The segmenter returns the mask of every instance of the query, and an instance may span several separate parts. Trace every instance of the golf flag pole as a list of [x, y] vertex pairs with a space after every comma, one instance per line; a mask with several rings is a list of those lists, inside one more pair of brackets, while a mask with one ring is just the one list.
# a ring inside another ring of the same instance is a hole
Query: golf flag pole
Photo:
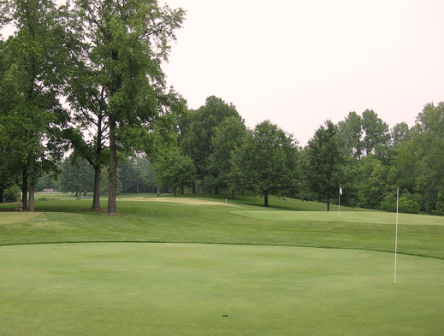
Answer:
[[399, 186], [397, 189], [397, 200], [396, 219], [396, 226], [395, 245], [395, 256], [394, 275], [394, 284], [396, 284], [397, 266], [397, 254], [398, 236], [398, 222], [399, 204]]
[[340, 215], [340, 203], [342, 192], [342, 188], [340, 185], [339, 192], [339, 202], [338, 215]]

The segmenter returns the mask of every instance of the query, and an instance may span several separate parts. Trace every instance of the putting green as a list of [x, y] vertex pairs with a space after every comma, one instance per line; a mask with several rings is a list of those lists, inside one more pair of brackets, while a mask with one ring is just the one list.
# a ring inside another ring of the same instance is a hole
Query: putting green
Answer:
[[[326, 212], [328, 211], [231, 211], [231, 213], [247, 217], [258, 219], [278, 221], [291, 221], [298, 222], [302, 221], [331, 222], [343, 222], [383, 224], [396, 224], [396, 213], [378, 212], [345, 211], [340, 213], [335, 211]], [[399, 214], [398, 222], [401, 226], [403, 224], [412, 225], [444, 225], [444, 217], [440, 216], [405, 214]]]
[[285, 335], [440, 335], [444, 329], [442, 314], [444, 307], [444, 260], [398, 255], [398, 284], [393, 284], [393, 254], [380, 252], [286, 247], [180, 244], [92, 243], [88, 244], [65, 244], [4, 246], [0, 247], [0, 335]]

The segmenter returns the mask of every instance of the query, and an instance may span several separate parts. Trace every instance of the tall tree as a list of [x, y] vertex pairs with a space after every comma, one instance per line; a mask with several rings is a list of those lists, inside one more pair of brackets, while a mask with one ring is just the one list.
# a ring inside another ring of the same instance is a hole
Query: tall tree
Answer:
[[93, 188], [93, 184], [94, 172], [93, 167], [89, 164], [87, 160], [76, 158], [73, 154], [71, 156], [65, 159], [61, 166], [61, 173], [59, 177], [59, 184], [61, 192], [67, 192], [76, 193], [76, 197], [80, 193], [85, 193], [90, 192]]
[[[210, 163], [210, 157], [214, 151], [212, 144], [212, 139], [217, 129], [227, 118], [236, 117], [240, 122], [241, 118], [234, 105], [225, 103], [223, 100], [214, 96], [211, 96], [206, 99], [206, 103], [197, 110], [189, 112], [189, 122], [182, 122], [182, 125], [187, 127], [183, 129], [183, 136], [180, 140], [179, 144], [181, 149], [184, 154], [189, 156], [193, 161], [197, 171], [197, 177], [203, 181], [205, 177], [213, 176], [209, 169]], [[216, 194], [218, 192], [219, 184], [211, 184]], [[215, 179], [211, 179], [213, 183]]]
[[397, 146], [396, 145], [402, 142], [408, 141], [411, 139], [410, 130], [408, 124], [404, 122], [402, 122], [397, 124], [393, 127], [391, 131], [392, 141], [393, 145]]
[[363, 149], [362, 134], [363, 134], [362, 125], [363, 121], [361, 117], [355, 112], [350, 112], [348, 116], [344, 120], [339, 122], [338, 125], [339, 132], [338, 134], [341, 144], [347, 155], [351, 155], [355, 160], [359, 160], [361, 158]]
[[181, 187], [181, 193], [184, 194], [184, 187], [194, 183], [196, 169], [191, 158], [185, 155], [181, 154], [179, 150], [175, 150], [167, 155], [163, 156], [157, 161], [154, 164], [155, 179], [159, 185], [166, 187], [168, 186], [172, 186], [174, 191], [174, 196], [177, 196], [177, 188]]
[[313, 194], [317, 196], [319, 200], [326, 200], [327, 204], [327, 211], [330, 211], [330, 202], [332, 198], [338, 194], [340, 186], [342, 165], [344, 164], [344, 155], [340, 147], [338, 137], [338, 127], [329, 120], [327, 120], [324, 125], [319, 128], [315, 133], [314, 137], [310, 140], [307, 147], [308, 169], [308, 175], [310, 188]]
[[[34, 212], [34, 187], [36, 179], [36, 171], [40, 162], [44, 160], [50, 145], [56, 142], [49, 138], [58, 133], [57, 125], [64, 124], [68, 118], [59, 101], [60, 87], [63, 81], [59, 74], [67, 55], [63, 46], [64, 17], [53, 1], [49, 0], [2, 0], [0, 4], [0, 16], [3, 22], [9, 21], [17, 31], [9, 38], [5, 52], [7, 60], [9, 77], [14, 81], [14, 87], [12, 94], [16, 99], [13, 108], [7, 111], [8, 122], [21, 130], [15, 136], [15, 142], [21, 145], [15, 148], [15, 153], [20, 156], [23, 163], [23, 190], [26, 191], [26, 187], [29, 183], [29, 210]], [[26, 192], [24, 192], [24, 205], [26, 209]], [[48, 144], [46, 148], [42, 145], [44, 141]], [[61, 150], [56, 145], [53, 150]], [[61, 156], [54, 152], [53, 157]]]
[[154, 139], [156, 135], [163, 134], [168, 140], [173, 129], [173, 112], [183, 109], [183, 102], [172, 89], [167, 93], [164, 75], [161, 68], [161, 62], [167, 59], [171, 41], [175, 40], [175, 30], [181, 26], [184, 18], [183, 9], [172, 10], [167, 6], [159, 7], [156, 0], [120, 0], [116, 1], [98, 0], [75, 0], [74, 3], [77, 14], [85, 30], [83, 34], [84, 52], [87, 56], [88, 67], [93, 70], [93, 75], [80, 78], [79, 87], [93, 88], [93, 95], [98, 95], [97, 104], [101, 105], [92, 113], [103, 112], [103, 123], [107, 126], [109, 149], [109, 170], [110, 178], [108, 204], [108, 214], [117, 214], [116, 198], [118, 150], [129, 152], [135, 148], [152, 152], [159, 141]]
[[439, 214], [444, 214], [444, 206], [442, 205], [444, 201], [444, 102], [440, 102], [436, 106], [432, 103], [426, 105], [421, 113], [418, 114], [416, 124], [412, 132], [412, 138], [414, 145], [416, 160], [415, 174], [416, 178], [416, 190], [423, 195], [423, 208], [429, 212]]
[[382, 119], [378, 118], [378, 115], [372, 110], [366, 109], [362, 114], [362, 127], [365, 133], [363, 141], [363, 146], [366, 152], [366, 155], [377, 152], [378, 146], [385, 146], [389, 144], [391, 139], [391, 136], [389, 132], [389, 126]]
[[264, 206], [268, 206], [268, 198], [273, 195], [280, 197], [291, 196], [296, 194], [298, 182], [298, 152], [296, 143], [292, 136], [281, 129], [276, 125], [267, 120], [256, 126], [254, 130], [249, 131], [242, 145], [233, 151], [231, 162], [230, 184], [232, 188], [249, 195], [264, 197]]
[[[234, 116], [225, 119], [221, 125], [216, 129], [211, 141], [212, 152], [209, 158], [209, 164], [208, 169], [213, 180], [213, 185], [219, 188], [226, 188], [231, 170], [231, 166], [230, 162], [233, 151], [241, 145], [247, 133], [246, 127], [243, 121], [239, 118]], [[234, 198], [234, 189], [232, 189], [232, 198]]]

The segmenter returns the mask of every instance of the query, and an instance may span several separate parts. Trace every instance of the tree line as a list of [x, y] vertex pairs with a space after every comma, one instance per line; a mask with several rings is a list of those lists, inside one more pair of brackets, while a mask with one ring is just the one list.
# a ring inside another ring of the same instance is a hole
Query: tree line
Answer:
[[[412, 128], [402, 121], [391, 129], [372, 109], [361, 113], [351, 112], [336, 125], [329, 119], [319, 127], [305, 147], [299, 146], [294, 136], [267, 120], [249, 129], [234, 105], [214, 96], [208, 97], [204, 105], [194, 110], [188, 110], [184, 98], [167, 85], [161, 66], [168, 58], [170, 47], [185, 18], [184, 10], [161, 6], [154, 0], [107, 1], [101, 0], [77, 0], [61, 6], [50, 0], [1, 0], [0, 5], [0, 29], [8, 25], [15, 28], [14, 34], [0, 42], [0, 200], [14, 186], [21, 186], [23, 208], [34, 212], [34, 194], [37, 184], [51, 175], [60, 174], [60, 187], [73, 192], [93, 191], [92, 209], [100, 210], [99, 195], [108, 193], [108, 214], [117, 214], [116, 194], [121, 190], [134, 192], [134, 186], [128, 188], [129, 180], [143, 181], [141, 171], [127, 173], [143, 164], [138, 161], [142, 156], [149, 159], [150, 187], [172, 187], [173, 194], [200, 191], [217, 193], [229, 190], [233, 198], [238, 193], [263, 197], [265, 207], [271, 195], [326, 202], [328, 211], [331, 203], [336, 203], [341, 189], [341, 203], [345, 205], [393, 211], [396, 205], [395, 193], [397, 188], [401, 189], [400, 207], [403, 212], [444, 214], [443, 138], [444, 132], [443, 103], [426, 105]], [[67, 186], [77, 180], [85, 182], [87, 186]], [[145, 182], [136, 182], [136, 192], [144, 188]], [[88, 171], [75, 173], [76, 169], [82, 167]], [[62, 175], [70, 176], [63, 182]]]
[[268, 196], [289, 197], [325, 202], [329, 211], [331, 203], [338, 204], [340, 195], [342, 205], [389, 211], [396, 211], [396, 190], [400, 189], [400, 212], [444, 214], [444, 152], [444, 103], [426, 105], [418, 115], [414, 126], [410, 128], [406, 122], [400, 122], [391, 128], [372, 110], [366, 110], [360, 114], [352, 111], [342, 120], [336, 124], [327, 119], [316, 131], [305, 147], [299, 146], [293, 136], [267, 120], [256, 125], [254, 129], [248, 129], [234, 105], [225, 103], [222, 99], [212, 96], [207, 98], [205, 105], [196, 110], [190, 110], [188, 115], [179, 118], [177, 148], [154, 165], [158, 183], [165, 185], [172, 185], [183, 190], [186, 185], [192, 192], [201, 191], [218, 193], [222, 190], [231, 190], [233, 198], [235, 192], [264, 197], [264, 205], [268, 206]]

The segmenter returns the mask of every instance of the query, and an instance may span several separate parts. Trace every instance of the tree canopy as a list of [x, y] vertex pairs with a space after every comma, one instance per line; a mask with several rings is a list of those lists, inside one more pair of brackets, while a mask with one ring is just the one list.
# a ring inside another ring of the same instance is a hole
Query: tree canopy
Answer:
[[297, 191], [298, 180], [298, 152], [295, 140], [293, 139], [292, 135], [288, 134], [276, 125], [267, 120], [256, 126], [254, 130], [249, 131], [243, 143], [233, 151], [231, 162], [230, 183], [231, 188], [242, 192], [249, 195], [264, 197], [264, 206], [268, 206], [268, 197], [273, 195], [280, 197], [295, 195]]

